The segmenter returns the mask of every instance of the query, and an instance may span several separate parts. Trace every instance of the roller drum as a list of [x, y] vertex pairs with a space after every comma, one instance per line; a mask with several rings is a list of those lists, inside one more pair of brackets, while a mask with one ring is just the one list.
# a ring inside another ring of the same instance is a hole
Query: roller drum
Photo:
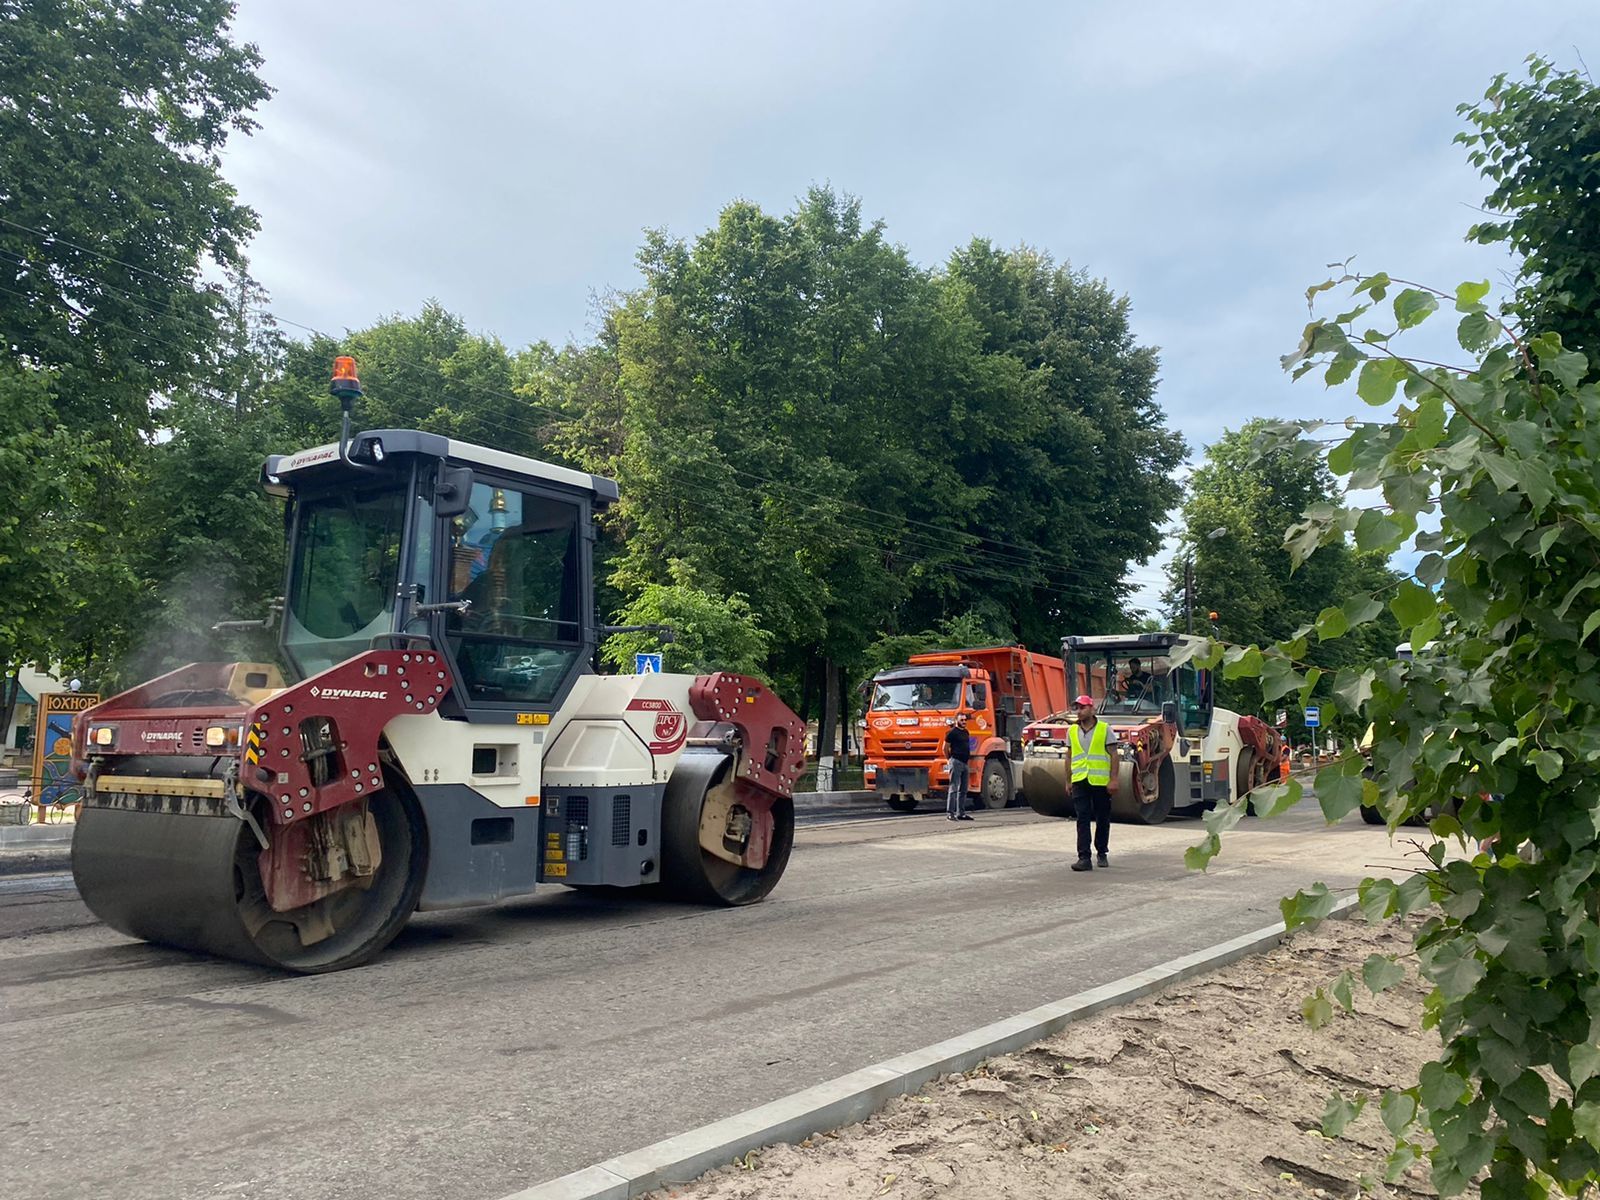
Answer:
[[1065, 756], [1055, 757], [1025, 757], [1022, 768], [1022, 790], [1028, 804], [1034, 811], [1047, 816], [1070, 819], [1075, 815], [1073, 803], [1067, 783], [1067, 760]]
[[361, 965], [382, 950], [402, 928], [415, 908], [426, 875], [427, 835], [419, 809], [406, 791], [376, 792], [367, 800], [381, 850], [374, 875], [297, 909], [278, 913], [268, 902], [261, 877], [260, 846], [248, 824], [238, 818], [92, 806], [82, 809], [74, 834], [71, 866], [79, 893], [93, 914], [119, 932], [153, 943], [305, 973], [320, 973]]
[[770, 851], [762, 868], [751, 868], [716, 857], [700, 844], [701, 813], [707, 798], [715, 788], [732, 788], [733, 759], [723, 754], [685, 753], [674, 766], [664, 794], [662, 813], [662, 883], [667, 892], [681, 900], [714, 905], [737, 906], [758, 902], [772, 891], [786, 868], [794, 840], [794, 812], [792, 798], [775, 798], [772, 802], [773, 827]]
[[[128, 936], [156, 943], [251, 962], [270, 962], [244, 928], [238, 900], [241, 834], [256, 845], [244, 824], [235, 818], [146, 812], [86, 806], [80, 810], [72, 841], [71, 864], [76, 888], [89, 910], [107, 925]], [[254, 872], [255, 862], [246, 858], [241, 865]]]

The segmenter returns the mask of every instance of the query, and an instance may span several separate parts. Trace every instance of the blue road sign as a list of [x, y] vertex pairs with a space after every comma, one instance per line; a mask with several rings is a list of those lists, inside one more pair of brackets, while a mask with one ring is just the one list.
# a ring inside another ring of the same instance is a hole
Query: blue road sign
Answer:
[[1308, 728], [1317, 728], [1320, 724], [1320, 710], [1319, 706], [1307, 706], [1304, 711], [1304, 725]]
[[663, 668], [662, 653], [635, 653], [635, 672], [640, 674], [647, 673], [662, 673]]

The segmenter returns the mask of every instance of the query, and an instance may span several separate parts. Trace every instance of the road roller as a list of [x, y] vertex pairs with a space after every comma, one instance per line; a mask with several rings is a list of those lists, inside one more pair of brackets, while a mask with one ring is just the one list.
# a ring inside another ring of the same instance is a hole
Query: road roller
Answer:
[[[1277, 731], [1261, 719], [1214, 706], [1212, 671], [1194, 667], [1191, 660], [1173, 667], [1174, 650], [1197, 644], [1201, 639], [1168, 632], [1065, 637], [1061, 648], [1068, 678], [1094, 699], [1098, 718], [1109, 723], [1121, 739], [1119, 789], [1112, 799], [1113, 820], [1157, 825], [1175, 811], [1199, 812], [1277, 779], [1281, 740]], [[1074, 816], [1069, 787], [1069, 731], [1076, 714], [1069, 708], [1032, 723], [1023, 730], [1023, 787], [1028, 804], [1041, 814], [1060, 817]]]
[[733, 673], [600, 675], [593, 670], [597, 639], [617, 629], [596, 620], [592, 572], [593, 520], [619, 493], [610, 479], [423, 431], [387, 429], [350, 433], [350, 409], [361, 388], [352, 361], [338, 359], [332, 388], [346, 411], [338, 442], [266, 459], [261, 483], [286, 502], [286, 591], [260, 626], [276, 627], [278, 662], [193, 663], [98, 703], [74, 721], [73, 764], [84, 794], [72, 847], [72, 874], [86, 906], [113, 929], [146, 941], [308, 974], [366, 963], [394, 938], [414, 911], [481, 905], [532, 894], [539, 885], [642, 887], [700, 904], [747, 905], [764, 899], [783, 875], [794, 839], [793, 789], [804, 764], [802, 724], [761, 681]]

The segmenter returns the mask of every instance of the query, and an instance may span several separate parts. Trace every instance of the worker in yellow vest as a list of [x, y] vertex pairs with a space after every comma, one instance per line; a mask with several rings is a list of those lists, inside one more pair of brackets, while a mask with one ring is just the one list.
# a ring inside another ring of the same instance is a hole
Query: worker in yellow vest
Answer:
[[1112, 727], [1097, 717], [1095, 702], [1088, 694], [1076, 698], [1076, 723], [1069, 728], [1071, 786], [1076, 810], [1078, 859], [1072, 866], [1072, 871], [1090, 871], [1096, 863], [1091, 860], [1091, 821], [1093, 825], [1093, 847], [1097, 853], [1097, 866], [1109, 867], [1108, 856], [1111, 798], [1118, 788], [1118, 736]]

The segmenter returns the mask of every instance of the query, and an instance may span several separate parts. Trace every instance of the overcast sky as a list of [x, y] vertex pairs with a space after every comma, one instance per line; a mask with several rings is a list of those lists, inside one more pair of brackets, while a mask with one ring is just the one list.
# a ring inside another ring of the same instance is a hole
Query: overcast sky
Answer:
[[[1307, 319], [1303, 293], [1336, 260], [1449, 286], [1465, 278], [1504, 279], [1505, 259], [1461, 239], [1487, 189], [1450, 141], [1462, 124], [1454, 109], [1536, 50], [1569, 67], [1600, 54], [1600, 10], [1593, 0], [1264, 2], [976, 3], [588, 3], [242, 0], [236, 34], [259, 45], [274, 98], [259, 111], [260, 131], [228, 148], [224, 171], [263, 220], [251, 261], [279, 316], [332, 333], [415, 311], [430, 297], [511, 345], [589, 338], [595, 294], [637, 285], [633, 256], [648, 226], [693, 238], [735, 197], [781, 212], [816, 182], [854, 194], [916, 261], [933, 266], [974, 235], [1035, 246], [1105, 279], [1130, 297], [1136, 335], [1162, 351], [1161, 405], [1195, 450], [1254, 415], [1343, 416], [1359, 403], [1310, 381], [1290, 386], [1277, 365]], [[1160, 561], [1131, 572], [1151, 605]]]

